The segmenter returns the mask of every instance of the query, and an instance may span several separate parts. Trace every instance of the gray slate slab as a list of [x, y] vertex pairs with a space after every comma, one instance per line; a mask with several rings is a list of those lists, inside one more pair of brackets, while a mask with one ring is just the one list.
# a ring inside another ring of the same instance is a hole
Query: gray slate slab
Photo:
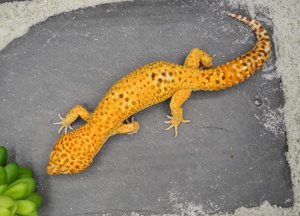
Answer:
[[[130, 215], [134, 212], [143, 215], [176, 214], [181, 216], [184, 209], [195, 206], [195, 213], [202, 206], [206, 213], [231, 212], [241, 206], [251, 207], [260, 205], [262, 201], [267, 200], [272, 204], [288, 208], [294, 203], [289, 169], [285, 159], [286, 140], [282, 109], [284, 103], [280, 77], [276, 77], [274, 48], [271, 57], [264, 68], [243, 83], [225, 90], [212, 92], [194, 92], [191, 97], [184, 105], [184, 117], [193, 121], [179, 127], [179, 136], [175, 140], [173, 131], [164, 131], [166, 116], [169, 112], [169, 100], [149, 108], [135, 115], [135, 119], [142, 125], [138, 134], [132, 136], [118, 135], [109, 139], [88, 169], [80, 174], [49, 176], [44, 172], [54, 143], [58, 138], [58, 127], [51, 124], [59, 120], [57, 114], [65, 115], [74, 105], [80, 104], [92, 111], [109, 88], [119, 79], [134, 69], [151, 62], [161, 60], [182, 64], [190, 49], [198, 47], [211, 54], [216, 54], [214, 66], [224, 63], [237, 57], [250, 49], [255, 43], [255, 37], [251, 30], [243, 24], [225, 15], [229, 11], [249, 16], [246, 9], [231, 9], [225, 4], [221, 5], [218, 1], [199, 1], [144, 0], [124, 3], [108, 4], [82, 10], [61, 14], [31, 28], [25, 36], [15, 40], [0, 52], [0, 137], [0, 143], [8, 148], [11, 159], [23, 165], [32, 167], [39, 184], [38, 190], [44, 198], [44, 204], [40, 209], [41, 215], [115, 215]], [[272, 36], [273, 27], [267, 15], [262, 13], [257, 15]], [[73, 126], [77, 127], [83, 123], [79, 120]]]

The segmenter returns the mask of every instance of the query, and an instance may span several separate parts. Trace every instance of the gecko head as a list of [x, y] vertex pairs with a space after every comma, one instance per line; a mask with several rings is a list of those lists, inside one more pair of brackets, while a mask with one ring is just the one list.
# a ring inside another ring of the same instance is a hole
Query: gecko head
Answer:
[[48, 165], [46, 169], [46, 172], [51, 175], [60, 174], [68, 174], [77, 173], [82, 171], [88, 167], [91, 163], [93, 158], [92, 155], [91, 148], [89, 148], [89, 139], [82, 141], [84, 139], [79, 139], [70, 132], [62, 136], [56, 143], [53, 148]]

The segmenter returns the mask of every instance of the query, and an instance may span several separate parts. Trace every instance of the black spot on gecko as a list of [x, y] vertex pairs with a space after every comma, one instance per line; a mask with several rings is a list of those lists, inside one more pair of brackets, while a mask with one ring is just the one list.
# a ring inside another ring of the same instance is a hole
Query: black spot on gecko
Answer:
[[267, 56], [267, 53], [263, 50], [259, 50], [259, 52], [263, 54], [265, 56]]
[[156, 75], [155, 73], [152, 73], [151, 78], [152, 76], [152, 80], [154, 80]]

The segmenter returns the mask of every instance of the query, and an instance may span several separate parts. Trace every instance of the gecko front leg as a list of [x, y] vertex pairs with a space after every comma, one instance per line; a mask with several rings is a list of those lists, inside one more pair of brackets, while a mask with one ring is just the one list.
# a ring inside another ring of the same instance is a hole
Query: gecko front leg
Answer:
[[74, 130], [73, 129], [71, 126], [72, 123], [79, 117], [80, 117], [87, 122], [88, 122], [92, 115], [92, 114], [83, 107], [80, 105], [76, 105], [68, 112], [65, 118], [61, 117], [60, 113], [58, 117], [62, 120], [60, 122], [56, 122], [52, 124], [57, 124], [62, 125], [59, 130], [58, 133], [60, 133], [64, 128], [66, 134], [68, 129]]
[[[171, 125], [164, 130], [168, 130], [174, 127], [175, 133], [175, 137], [177, 137], [178, 133], [178, 127], [180, 123], [186, 123], [191, 121], [183, 119], [183, 111], [182, 106], [184, 102], [188, 99], [191, 94], [192, 89], [182, 89], [177, 91], [173, 94], [171, 99], [170, 106], [172, 116], [167, 116], [170, 120], [164, 122], [171, 124]], [[190, 51], [184, 63], [184, 66], [193, 69], [206, 68], [210, 67], [212, 65], [212, 61], [214, 57], [197, 48], [195, 48]]]

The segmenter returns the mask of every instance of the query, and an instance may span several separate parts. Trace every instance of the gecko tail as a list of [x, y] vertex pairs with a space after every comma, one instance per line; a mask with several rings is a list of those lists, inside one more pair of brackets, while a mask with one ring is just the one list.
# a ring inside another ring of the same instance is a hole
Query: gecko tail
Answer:
[[221, 65], [215, 68], [204, 70], [206, 71], [200, 71], [200, 76], [201, 80], [196, 88], [200, 90], [217, 90], [227, 88], [239, 83], [243, 81], [250, 76], [260, 69], [261, 66], [265, 64], [268, 59], [271, 52], [271, 41], [267, 31], [259, 22], [251, 18], [240, 15], [229, 13], [228, 15], [245, 23], [253, 30], [256, 36], [257, 41], [254, 47], [250, 50], [244, 54], [229, 62]]
[[[257, 39], [257, 43], [261, 42], [263, 40], [270, 42], [270, 38], [268, 34], [266, 29], [257, 21], [248, 17], [243, 16], [238, 14], [230, 13], [228, 13], [228, 17], [229, 16], [238, 20], [245, 23], [251, 27], [255, 34]], [[269, 48], [271, 48], [271, 43], [269, 43]]]
[[240, 57], [232, 61], [231, 64], [232, 64], [234, 68], [235, 66], [240, 68], [240, 69], [249, 71], [250, 76], [251, 75], [259, 69], [268, 59], [270, 55], [271, 51], [272, 43], [271, 45], [271, 40], [267, 31], [259, 22], [251, 18], [236, 14], [230, 13], [228, 15], [247, 24], [254, 32], [256, 36], [257, 41], [255, 46], [249, 51]]

